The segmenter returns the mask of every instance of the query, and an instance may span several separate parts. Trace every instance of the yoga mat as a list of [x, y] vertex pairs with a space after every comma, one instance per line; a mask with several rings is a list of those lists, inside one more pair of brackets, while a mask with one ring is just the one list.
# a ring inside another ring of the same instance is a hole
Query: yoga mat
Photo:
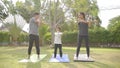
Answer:
[[20, 63], [24, 62], [22, 63], [27, 62], [38, 62], [45, 58], [47, 55], [48, 54], [40, 54], [40, 59], [37, 58], [37, 54], [34, 54], [30, 56], [30, 59], [23, 59], [18, 62], [22, 62]]
[[56, 56], [56, 57], [55, 59], [53, 54], [51, 58], [49, 61], [50, 62], [70, 62], [69, 58], [67, 54], [63, 54], [62, 59], [58, 53]]
[[74, 61], [77, 62], [94, 62], [94, 61], [90, 56], [88, 59], [87, 54], [79, 54], [78, 58], [76, 58], [76, 54], [74, 54]]

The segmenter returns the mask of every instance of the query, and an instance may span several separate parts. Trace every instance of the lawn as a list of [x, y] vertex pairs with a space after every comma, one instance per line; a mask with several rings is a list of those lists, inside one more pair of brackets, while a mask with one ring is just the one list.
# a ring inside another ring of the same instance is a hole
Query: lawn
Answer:
[[[118, 48], [91, 48], [91, 55], [95, 60], [95, 62], [74, 62], [73, 59], [73, 55], [75, 52], [76, 48], [74, 47], [63, 47], [63, 51], [64, 53], [69, 55], [70, 61], [70, 63], [50, 63], [48, 62], [50, 58], [53, 53], [53, 49], [46, 46], [47, 47], [41, 47], [41, 53], [46, 54], [47, 54], [47, 57], [40, 62], [36, 63], [20, 63], [18, 62], [20, 59], [27, 58], [27, 47], [23, 46], [25, 47], [21, 47], [7, 46], [5, 47], [1, 46], [0, 49], [0, 68], [120, 68], [120, 49]], [[86, 53], [86, 51], [84, 47], [82, 48], [81, 49], [81, 53]], [[36, 48], [33, 48], [33, 52], [31, 53], [35, 53], [36, 52], [35, 49]]]

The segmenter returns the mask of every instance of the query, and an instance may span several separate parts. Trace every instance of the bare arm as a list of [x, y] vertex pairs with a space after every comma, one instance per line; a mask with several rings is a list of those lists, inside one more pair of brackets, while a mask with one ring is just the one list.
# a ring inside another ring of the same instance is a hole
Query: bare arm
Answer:
[[85, 20], [81, 19], [78, 19], [78, 23], [80, 23], [80, 22], [89, 24], [89, 22]]

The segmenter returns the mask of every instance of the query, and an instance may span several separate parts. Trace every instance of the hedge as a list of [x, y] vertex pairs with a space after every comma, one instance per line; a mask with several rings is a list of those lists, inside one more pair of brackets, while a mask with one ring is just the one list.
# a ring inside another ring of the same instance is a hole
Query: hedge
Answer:
[[[9, 32], [4, 31], [0, 31], [0, 43], [10, 43], [10, 36]], [[20, 42], [27, 42], [28, 40], [28, 34], [24, 33], [21, 33], [17, 41]]]
[[9, 43], [10, 41], [10, 34], [9, 33], [4, 31], [5, 32], [1, 31], [0, 32], [0, 43]]
[[19, 43], [24, 42], [28, 42], [29, 38], [27, 33], [21, 33], [19, 37], [18, 38], [18, 42], [21, 42]]
[[[98, 28], [94, 30], [89, 30], [89, 40], [90, 44], [102, 44], [100, 45], [105, 44], [107, 45], [108, 44], [120, 44], [120, 34], [116, 32], [112, 32], [105, 29], [98, 29]], [[62, 40], [63, 44], [72, 44], [70, 45], [74, 44], [77, 44], [77, 41], [78, 31], [71, 31], [67, 32], [69, 31], [64, 31], [63, 33]], [[7, 43], [5, 42], [9, 43], [10, 41], [10, 36], [9, 32], [6, 32], [0, 31], [0, 43]], [[24, 33], [21, 33], [17, 41], [20, 42], [28, 42], [28, 34]], [[51, 38], [51, 34], [49, 33], [47, 34], [46, 34], [45, 38], [44, 38], [46, 43], [50, 42]]]
[[75, 44], [77, 41], [77, 31], [71, 32], [67, 32], [66, 30], [63, 34], [62, 38], [62, 42], [65, 44]]

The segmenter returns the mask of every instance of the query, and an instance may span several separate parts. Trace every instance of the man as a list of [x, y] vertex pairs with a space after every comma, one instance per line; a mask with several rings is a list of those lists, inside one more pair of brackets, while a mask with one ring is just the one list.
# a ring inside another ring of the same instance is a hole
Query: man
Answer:
[[90, 51], [88, 41], [88, 24], [90, 24], [86, 21], [85, 16], [86, 15], [82, 12], [80, 12], [78, 20], [79, 21], [78, 24], [79, 29], [78, 36], [78, 45], [76, 53], [76, 59], [78, 59], [80, 49], [83, 38], [85, 41], [86, 48], [87, 54], [88, 59], [89, 59], [89, 55]]
[[39, 58], [40, 51], [39, 42], [39, 35], [38, 28], [41, 22], [40, 20], [40, 16], [39, 13], [34, 13], [33, 17], [30, 19], [29, 24], [29, 29], [30, 27], [29, 32], [29, 42], [28, 55], [28, 59], [30, 59], [31, 52], [33, 45], [34, 41], [35, 43], [36, 51], [38, 56], [38, 60]]

